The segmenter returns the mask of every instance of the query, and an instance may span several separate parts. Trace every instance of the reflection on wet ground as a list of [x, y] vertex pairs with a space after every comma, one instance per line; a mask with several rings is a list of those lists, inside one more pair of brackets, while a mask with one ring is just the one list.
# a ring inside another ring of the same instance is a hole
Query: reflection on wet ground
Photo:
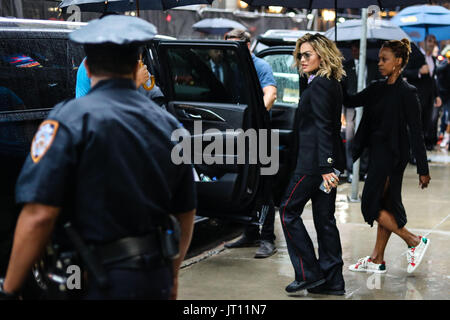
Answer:
[[[276, 244], [279, 252], [267, 259], [253, 259], [256, 248], [226, 249], [207, 259], [182, 269], [180, 276], [179, 299], [207, 300], [212, 299], [252, 300], [307, 299], [348, 299], [359, 300], [388, 299], [392, 300], [403, 299], [411, 300], [418, 299], [450, 299], [450, 258], [448, 246], [450, 241], [450, 157], [447, 152], [439, 151], [430, 154], [430, 171], [432, 179], [428, 189], [421, 190], [418, 185], [418, 178], [415, 166], [408, 166], [404, 176], [402, 196], [408, 218], [407, 228], [418, 235], [427, 235], [431, 240], [430, 246], [421, 264], [413, 274], [406, 273], [407, 262], [405, 253], [408, 246], [397, 236], [392, 235], [385, 253], [387, 273], [382, 275], [367, 273], [356, 273], [348, 270], [348, 266], [354, 263], [360, 258], [371, 254], [376, 236], [376, 225], [372, 228], [364, 222], [360, 209], [360, 203], [349, 203], [347, 197], [351, 191], [351, 184], [344, 184], [339, 186], [336, 204], [336, 220], [340, 231], [344, 264], [343, 272], [346, 283], [346, 295], [340, 297], [309, 294], [304, 291], [295, 296], [288, 296], [283, 289], [294, 279], [294, 273], [291, 265], [278, 216], [276, 222]], [[317, 241], [312, 219], [311, 205], [307, 204], [303, 216], [304, 221], [317, 250]], [[365, 183], [360, 182], [360, 194]]]

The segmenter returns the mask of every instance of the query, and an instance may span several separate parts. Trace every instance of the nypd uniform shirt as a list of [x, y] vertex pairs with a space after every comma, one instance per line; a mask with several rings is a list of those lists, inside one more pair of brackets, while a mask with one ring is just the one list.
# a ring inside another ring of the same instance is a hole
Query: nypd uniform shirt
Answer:
[[155, 216], [171, 213], [175, 214], [190, 211], [196, 207], [196, 195], [192, 167], [188, 165], [175, 165], [171, 160], [171, 153], [174, 143], [170, 139], [172, 132], [180, 126], [177, 120], [143, 95], [137, 92], [133, 81], [125, 79], [114, 79], [99, 82], [87, 96], [58, 104], [40, 126], [32, 142], [30, 154], [23, 167], [16, 186], [16, 203], [38, 203], [62, 208], [62, 215], [67, 219], [71, 220], [84, 239], [93, 243], [104, 243], [128, 236], [136, 236], [148, 233], [155, 227]]

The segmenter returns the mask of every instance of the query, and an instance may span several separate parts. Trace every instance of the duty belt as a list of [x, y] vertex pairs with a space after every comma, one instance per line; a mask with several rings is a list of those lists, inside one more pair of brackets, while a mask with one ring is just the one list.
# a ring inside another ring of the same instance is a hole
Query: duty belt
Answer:
[[95, 254], [103, 265], [107, 265], [119, 263], [124, 261], [145, 254], [157, 257], [161, 260], [160, 245], [156, 235], [148, 235], [140, 237], [129, 237], [123, 238], [109, 244], [96, 246], [94, 249]]

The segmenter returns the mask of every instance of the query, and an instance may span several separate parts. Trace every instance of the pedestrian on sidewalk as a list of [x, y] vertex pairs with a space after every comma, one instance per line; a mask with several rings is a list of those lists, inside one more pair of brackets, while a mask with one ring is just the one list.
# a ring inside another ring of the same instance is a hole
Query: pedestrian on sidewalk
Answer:
[[424, 133], [424, 139], [426, 147], [430, 152], [433, 148], [437, 141], [437, 128], [434, 122], [437, 121], [435, 107], [440, 107], [442, 102], [439, 96], [436, 79], [436, 59], [433, 55], [433, 50], [437, 44], [436, 37], [432, 34], [428, 34], [420, 50], [422, 54], [412, 56], [410, 61], [406, 66], [403, 72], [403, 76], [407, 78], [408, 82], [417, 88], [418, 95], [420, 103], [422, 126]]
[[[408, 263], [407, 273], [413, 272], [419, 265], [425, 252], [430, 244], [430, 240], [410, 232], [405, 226], [407, 219], [401, 196], [402, 182], [403, 176], [409, 157], [410, 142], [417, 162], [417, 172], [419, 176], [419, 185], [423, 189], [429, 185], [430, 177], [420, 115], [420, 105], [416, 88], [404, 81], [400, 75], [408, 61], [411, 50], [409, 39], [393, 40], [384, 42], [379, 52], [379, 61], [378, 65], [380, 72], [386, 79], [374, 81], [367, 88], [353, 96], [349, 96], [344, 93], [344, 106], [349, 107], [364, 106], [364, 113], [354, 141], [353, 158], [358, 159], [364, 147], [369, 147], [369, 166], [367, 178], [363, 189], [361, 209], [366, 222], [372, 227], [374, 220], [378, 222], [376, 243], [371, 255], [360, 259], [348, 268], [353, 271], [385, 273], [387, 268], [384, 259], [384, 252], [391, 234], [394, 233], [401, 237], [408, 245], [407, 259]], [[412, 141], [408, 141], [408, 127]]]
[[[340, 135], [341, 125], [342, 91], [339, 82], [345, 73], [342, 64], [343, 57], [334, 42], [319, 34], [313, 35], [309, 33], [297, 40], [294, 57], [301, 76], [305, 74], [308, 78], [308, 84], [302, 92], [294, 122], [293, 144], [297, 158], [296, 166], [280, 206], [280, 216], [290, 258], [295, 271], [295, 280], [285, 288], [289, 294], [306, 289], [312, 293], [340, 295], [345, 294], [345, 285], [342, 273], [343, 262], [340, 238], [334, 215], [335, 211], [336, 190], [339, 180], [333, 168], [342, 172], [345, 167], [345, 150]], [[319, 247], [319, 259], [316, 258], [314, 247], [301, 217], [304, 207], [310, 199], [312, 203], [312, 210]], [[323, 182], [326, 193], [319, 188]]]

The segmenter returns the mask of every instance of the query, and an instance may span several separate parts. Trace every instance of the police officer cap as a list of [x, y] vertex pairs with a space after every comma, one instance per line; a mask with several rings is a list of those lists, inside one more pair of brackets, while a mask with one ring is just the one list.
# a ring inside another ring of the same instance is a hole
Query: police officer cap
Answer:
[[156, 27], [150, 23], [140, 18], [122, 15], [110, 15], [103, 18], [94, 20], [89, 23], [85, 26], [72, 32], [69, 37], [73, 41], [82, 44], [104, 44], [109, 43], [121, 45], [145, 43], [154, 37], [157, 32]]

